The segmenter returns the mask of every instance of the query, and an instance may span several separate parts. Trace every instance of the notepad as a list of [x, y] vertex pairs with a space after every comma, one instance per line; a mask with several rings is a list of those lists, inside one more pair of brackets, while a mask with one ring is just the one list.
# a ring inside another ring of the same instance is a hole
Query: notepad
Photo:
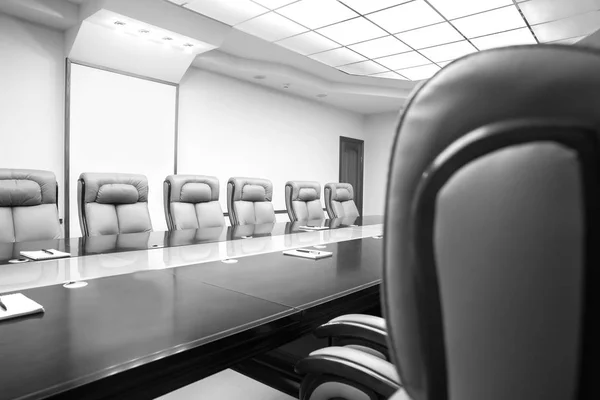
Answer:
[[311, 259], [315, 260], [324, 258], [331, 257], [333, 253], [332, 252], [315, 250], [307, 249], [296, 249], [294, 250], [284, 251], [283, 254], [286, 255], [298, 257]]
[[41, 250], [37, 251], [20, 251], [20, 255], [29, 259], [37, 261], [43, 260], [47, 260], [63, 258], [70, 257], [70, 253], [64, 252], [59, 251], [54, 249], [47, 249], [47, 252]]
[[301, 226], [297, 229], [311, 231], [317, 231], [322, 230], [329, 229], [328, 227], [324, 226]]
[[0, 295], [0, 300], [3, 302], [7, 309], [6, 311], [0, 307], [0, 321], [2, 320], [9, 319], [31, 314], [42, 313], [45, 311], [42, 305], [29, 298], [21, 293], [14, 293], [16, 294]]

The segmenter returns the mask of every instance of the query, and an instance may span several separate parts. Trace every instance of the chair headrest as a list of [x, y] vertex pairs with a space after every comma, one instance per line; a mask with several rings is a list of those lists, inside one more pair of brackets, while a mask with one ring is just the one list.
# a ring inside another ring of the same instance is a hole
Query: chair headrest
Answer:
[[49, 171], [21, 169], [0, 169], [0, 207], [7, 207], [30, 206], [45, 204], [54, 204], [57, 202], [56, 193], [57, 185], [55, 175]]
[[171, 175], [166, 178], [166, 180], [171, 186], [170, 202], [176, 202], [197, 203], [213, 201], [218, 201], [219, 197], [219, 180], [215, 177], [211, 176], [193, 175]]
[[271, 181], [266, 179], [254, 178], [233, 177], [228, 180], [228, 184], [233, 184], [232, 200], [237, 201], [241, 200], [254, 202], [271, 201], [272, 197], [273, 186]]
[[308, 181], [287, 181], [286, 186], [292, 187], [291, 198], [292, 201], [311, 201], [315, 200], [320, 199], [321, 186], [318, 182]]
[[353, 188], [351, 184], [347, 183], [328, 183], [325, 187], [331, 189], [331, 200], [334, 201], [344, 202], [345, 201], [353, 200], [354, 196]]
[[97, 202], [104, 204], [128, 204], [148, 201], [148, 182], [146, 176], [139, 174], [111, 173], [82, 173], [79, 179], [83, 181], [85, 185], [85, 192], [82, 197], [85, 203]]

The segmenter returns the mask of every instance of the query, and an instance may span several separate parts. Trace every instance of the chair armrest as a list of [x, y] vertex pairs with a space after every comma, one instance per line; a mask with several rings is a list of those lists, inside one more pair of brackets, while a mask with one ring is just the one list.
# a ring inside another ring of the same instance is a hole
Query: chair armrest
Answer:
[[337, 338], [354, 338], [375, 344], [386, 350], [387, 346], [387, 332], [384, 318], [362, 314], [348, 314], [333, 319], [315, 329], [314, 334], [320, 338], [328, 337]]
[[321, 376], [333, 376], [348, 381], [353, 382], [370, 389], [382, 397], [387, 398], [391, 396], [402, 387], [399, 377], [394, 366], [389, 362], [367, 353], [347, 347], [339, 347], [335, 346], [317, 350], [297, 363], [295, 369], [297, 373]]

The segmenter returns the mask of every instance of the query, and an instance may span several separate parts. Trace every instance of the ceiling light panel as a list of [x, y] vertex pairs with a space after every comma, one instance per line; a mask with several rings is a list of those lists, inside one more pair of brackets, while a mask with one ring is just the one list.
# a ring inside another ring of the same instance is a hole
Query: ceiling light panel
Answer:
[[443, 68], [444, 67], [454, 61], [455, 60], [449, 60], [451, 61], [438, 62], [437, 64], [441, 67]]
[[218, 0], [196, 0], [186, 3], [184, 7], [232, 26], [257, 16], [265, 13], [270, 10], [257, 4], [249, 0], [230, 0], [226, 1]]
[[377, 62], [390, 69], [394, 70], [412, 67], [427, 64], [432, 62], [426, 58], [422, 55], [414, 51], [405, 53], [386, 57], [377, 59]]
[[452, 21], [453, 25], [468, 38], [470, 38], [506, 31], [527, 26], [515, 5], [506, 7], [462, 18]]
[[444, 61], [453, 60], [477, 51], [477, 49], [467, 41], [462, 41], [460, 42], [452, 43], [421, 50], [420, 52], [424, 55], [431, 60], [435, 62], [440, 62]]
[[587, 35], [597, 30], [600, 25], [600, 12], [595, 11], [592, 12], [548, 23], [532, 26], [532, 28], [537, 37], [540, 42], [549, 42], [572, 38], [573, 37]]
[[443, 18], [432, 8], [422, 0], [416, 0], [414, 1], [374, 13], [369, 15], [368, 18], [386, 30], [393, 34], [437, 23], [443, 21]]
[[385, 72], [371, 75], [369, 75], [373, 77], [384, 78], [395, 79], [406, 80], [406, 78], [396, 73], [397, 72], [387, 71], [389, 72]]
[[578, 42], [587, 36], [585, 35], [583, 36], [579, 36], [567, 39], [558, 40], [558, 41], [550, 42], [548, 43], [557, 44], [561, 44], [572, 45]]
[[519, 5], [525, 17], [530, 24], [539, 24], [573, 16], [584, 13], [600, 9], [600, 1], [596, 0], [531, 0]]
[[337, 49], [324, 52], [310, 56], [312, 58], [323, 63], [334, 67], [366, 60], [366, 58], [358, 54], [353, 51], [346, 48], [341, 48]]
[[339, 0], [343, 3], [347, 5], [356, 11], [364, 15], [365, 14], [377, 11], [397, 5], [409, 2], [410, 0]]
[[412, 50], [396, 38], [392, 36], [387, 36], [385, 37], [376, 39], [349, 46], [349, 48], [367, 57], [372, 59], [405, 52]]
[[278, 13], [311, 29], [315, 29], [342, 21], [357, 17], [359, 15], [336, 0], [301, 0], [281, 8], [277, 10]]
[[343, 45], [349, 45], [380, 37], [386, 36], [388, 34], [383, 30], [364, 18], [360, 17], [323, 28], [316, 31], [321, 34]]
[[351, 64], [339, 67], [337, 68], [343, 71], [351, 74], [362, 75], [369, 75], [384, 72], [388, 70], [373, 61], [369, 60], [368, 61], [358, 62], [360, 63]]
[[253, 0], [254, 2], [259, 4], [271, 10], [273, 10], [284, 6], [294, 2], [298, 0]]
[[537, 43], [529, 28], [522, 28], [514, 30], [472, 39], [470, 40], [479, 50], [484, 50], [493, 48], [517, 45], [535, 44]]
[[284, 17], [273, 12], [269, 12], [238, 25], [235, 28], [268, 41], [275, 41], [308, 31], [306, 28]]
[[513, 4], [512, 0], [428, 0], [431, 5], [436, 9], [447, 19], [453, 19], [486, 11], [505, 6], [511, 5]]
[[453, 27], [447, 22], [442, 23], [401, 33], [395, 35], [405, 43], [414, 48], [419, 49], [439, 45], [462, 40], [465, 38]]
[[340, 47], [337, 43], [332, 41], [313, 31], [311, 31], [288, 38], [278, 42], [277, 44], [304, 55], [312, 54]]
[[396, 71], [398, 73], [413, 81], [428, 79], [440, 70], [440, 68], [434, 64], [430, 64]]

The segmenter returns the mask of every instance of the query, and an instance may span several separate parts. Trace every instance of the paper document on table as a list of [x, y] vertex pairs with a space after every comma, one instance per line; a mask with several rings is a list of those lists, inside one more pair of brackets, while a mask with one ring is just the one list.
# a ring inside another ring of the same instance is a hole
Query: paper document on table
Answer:
[[329, 229], [329, 227], [323, 226], [312, 226], [309, 225], [305, 226], [301, 226], [297, 229], [311, 231], [316, 231]]
[[54, 249], [44, 249], [46, 250], [32, 251], [21, 251], [20, 254], [22, 256], [36, 261], [45, 260], [56, 259], [70, 257], [70, 253], [64, 252], [59, 251]]
[[21, 293], [14, 293], [16, 294], [0, 295], [0, 317], [0, 321], [2, 320], [9, 319], [31, 314], [40, 313], [45, 311], [42, 305], [27, 297]]
[[332, 252], [315, 250], [307, 249], [296, 249], [292, 250], [284, 251], [283, 254], [286, 255], [304, 258], [313, 259], [315, 260], [324, 258], [331, 257], [333, 253]]

